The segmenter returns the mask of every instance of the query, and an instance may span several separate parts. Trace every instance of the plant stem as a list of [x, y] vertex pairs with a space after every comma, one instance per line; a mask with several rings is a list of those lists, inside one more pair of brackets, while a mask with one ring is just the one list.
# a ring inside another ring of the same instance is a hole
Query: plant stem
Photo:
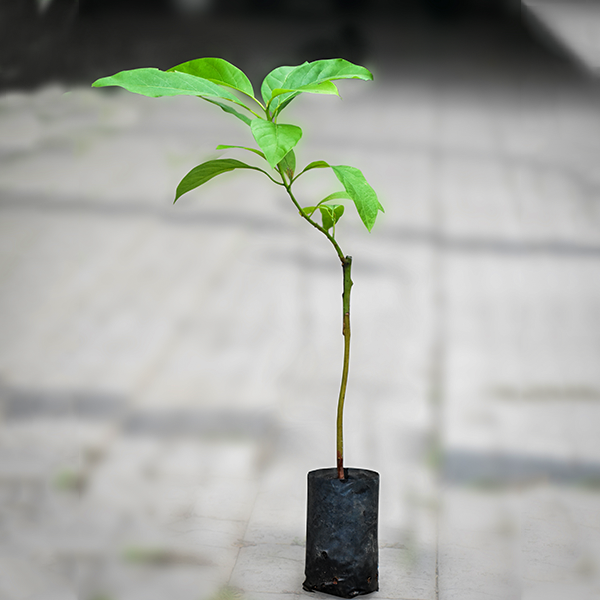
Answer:
[[280, 168], [279, 171], [289, 196], [303, 218], [327, 237], [333, 246], [343, 266], [347, 259], [344, 255], [339, 245], [327, 230], [314, 221], [303, 212], [299, 204], [295, 198], [291, 190], [291, 183], [287, 183]]
[[342, 332], [344, 339], [344, 357], [342, 374], [337, 411], [337, 467], [338, 477], [341, 481], [345, 478], [344, 473], [343, 432], [343, 412], [349, 369], [350, 347], [351, 330], [350, 329], [350, 298], [351, 288], [353, 284], [351, 277], [352, 256], [346, 256], [345, 260], [342, 264], [343, 274], [343, 292], [342, 296], [343, 312], [343, 321]]
[[352, 257], [344, 255], [339, 245], [326, 229], [321, 226], [304, 213], [291, 190], [291, 183], [287, 182], [280, 167], [279, 170], [280, 175], [290, 198], [302, 217], [327, 237], [334, 247], [342, 264], [343, 274], [343, 292], [342, 296], [343, 316], [342, 334], [344, 338], [344, 356], [341, 382], [337, 409], [336, 438], [337, 471], [339, 480], [344, 480], [343, 427], [343, 411], [349, 370], [350, 342], [351, 333], [350, 328], [350, 296], [352, 284], [351, 273]]

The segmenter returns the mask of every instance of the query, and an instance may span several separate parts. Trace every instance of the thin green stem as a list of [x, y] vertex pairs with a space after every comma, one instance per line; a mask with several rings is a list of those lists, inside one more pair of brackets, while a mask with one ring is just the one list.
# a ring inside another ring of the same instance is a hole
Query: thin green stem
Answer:
[[287, 183], [280, 169], [279, 171], [286, 189], [290, 198], [298, 210], [300, 215], [308, 222], [322, 233], [332, 244], [343, 266], [347, 260], [339, 245], [329, 232], [305, 214], [291, 191], [291, 183]]
[[259, 171], [266, 175], [268, 178], [276, 184], [280, 186], [286, 187], [285, 183], [280, 182], [273, 178], [269, 173], [262, 169], [258, 167], [249, 167], [251, 168]]
[[[253, 95], [248, 94], [245, 92], [240, 92], [243, 94], [247, 97], [255, 102], [264, 110], [265, 110], [265, 106]], [[262, 119], [262, 117], [255, 112], [242, 102], [238, 104], [245, 108], [257, 117]]]
[[271, 110], [271, 105], [274, 99], [273, 96], [267, 103], [265, 107], [265, 111], [266, 111], [270, 121], [273, 121], [276, 116], [276, 110], [272, 111]]
[[343, 423], [343, 414], [349, 369], [350, 347], [350, 296], [352, 284], [351, 273], [352, 257], [344, 255], [339, 245], [334, 238], [328, 231], [303, 212], [291, 189], [292, 182], [287, 181], [282, 169], [278, 167], [278, 171], [291, 200], [298, 210], [300, 215], [315, 228], [325, 235], [332, 244], [341, 261], [343, 272], [343, 292], [342, 296], [343, 316], [342, 334], [344, 338], [344, 354], [342, 374], [337, 409], [336, 432], [336, 446], [337, 472], [339, 480], [345, 479], [344, 468]]
[[235, 103], [231, 102], [237, 106], [239, 106], [246, 109], [247, 110], [251, 113], [258, 118], [262, 118], [260, 115], [253, 110], [249, 108], [249, 107], [242, 103], [238, 104], [239, 103]]
[[346, 256], [346, 262], [342, 265], [343, 271], [343, 292], [342, 296], [343, 310], [343, 323], [342, 332], [344, 339], [344, 355], [342, 375], [337, 410], [336, 435], [337, 465], [338, 479], [345, 480], [344, 469], [343, 422], [343, 413], [349, 369], [350, 347], [350, 340], [351, 336], [350, 325], [350, 294], [353, 283], [351, 279], [351, 273], [352, 257]]
[[264, 111], [265, 107], [255, 96], [242, 92], [243, 94], [255, 102], [256, 102]]

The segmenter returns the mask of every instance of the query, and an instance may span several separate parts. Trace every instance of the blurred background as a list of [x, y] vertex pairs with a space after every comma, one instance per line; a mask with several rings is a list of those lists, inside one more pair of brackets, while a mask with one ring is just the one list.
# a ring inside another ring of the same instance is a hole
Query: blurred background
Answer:
[[[254, 172], [226, 174], [172, 204], [176, 184], [195, 165], [219, 155], [253, 161], [238, 151], [215, 151], [217, 144], [254, 145], [243, 123], [193, 97], [149, 99], [117, 89], [91, 89], [94, 79], [125, 69], [152, 66], [164, 69], [203, 55], [223, 57], [246, 71], [258, 91], [263, 76], [279, 65], [339, 56], [372, 69], [374, 82], [340, 81], [341, 98], [304, 95], [286, 109], [286, 121], [303, 126], [298, 164], [318, 159], [360, 167], [387, 209], [369, 235], [350, 206], [336, 233], [343, 250], [354, 257], [352, 361], [345, 419], [347, 465], [380, 471], [380, 600], [592, 599], [600, 596], [600, 171], [600, 101], [596, 76], [600, 60], [600, 3], [588, 1], [446, 0], [3, 0], [0, 6], [0, 537], [1, 600], [299, 600], [302, 593], [306, 471], [334, 465], [335, 409], [342, 360], [340, 267], [330, 245], [300, 219], [279, 188]], [[298, 180], [298, 199], [305, 206], [337, 189], [335, 178], [319, 169]]]

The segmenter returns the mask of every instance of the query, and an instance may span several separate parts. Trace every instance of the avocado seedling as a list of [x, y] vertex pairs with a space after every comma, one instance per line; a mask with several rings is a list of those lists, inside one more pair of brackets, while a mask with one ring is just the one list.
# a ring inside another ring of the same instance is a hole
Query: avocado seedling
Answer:
[[[322, 591], [343, 597], [351, 597], [377, 590], [377, 510], [379, 475], [372, 471], [344, 468], [343, 416], [349, 370], [351, 329], [350, 324], [350, 299], [353, 282], [351, 276], [352, 258], [343, 251], [336, 237], [338, 225], [346, 210], [340, 200], [351, 200], [364, 226], [370, 232], [382, 207], [375, 192], [359, 169], [346, 165], [333, 165], [318, 159], [297, 170], [294, 150], [304, 134], [300, 126], [280, 121], [284, 109], [302, 94], [340, 95], [334, 81], [346, 79], [373, 80], [373, 75], [366, 68], [341, 59], [318, 60], [295, 66], [281, 66], [265, 75], [258, 98], [249, 79], [240, 69], [223, 59], [209, 57], [188, 61], [164, 71], [156, 68], [142, 68], [124, 71], [95, 81], [93, 87], [119, 86], [131, 92], [151, 97], [176, 96], [195, 96], [218, 107], [247, 126], [257, 147], [242, 145], [218, 145], [217, 150], [233, 150], [253, 153], [265, 163], [263, 168], [236, 159], [224, 158], [210, 160], [197, 166], [184, 176], [176, 189], [175, 200], [219, 175], [239, 169], [258, 171], [284, 190], [300, 217], [325, 237], [331, 245], [342, 267], [342, 309], [343, 361], [337, 408], [336, 431], [336, 468], [311, 471], [308, 480], [307, 550], [305, 589]], [[315, 169], [330, 169], [341, 188], [321, 199], [303, 206], [292, 189], [296, 181]], [[366, 508], [354, 500], [348, 504], [348, 500], [353, 494], [372, 504]], [[331, 517], [333, 526], [323, 527], [315, 524]], [[333, 550], [341, 544], [346, 550], [340, 553]], [[316, 526], [320, 532], [311, 532]]]

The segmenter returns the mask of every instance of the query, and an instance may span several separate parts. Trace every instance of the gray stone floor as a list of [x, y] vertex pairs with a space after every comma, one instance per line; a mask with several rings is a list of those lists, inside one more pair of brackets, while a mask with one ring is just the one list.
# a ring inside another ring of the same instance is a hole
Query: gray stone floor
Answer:
[[548, 40], [558, 45], [583, 67], [590, 70], [597, 76], [600, 65], [600, 4], [595, 0], [523, 0], [524, 14], [536, 24], [541, 31], [546, 31]]
[[[217, 143], [249, 144], [249, 132], [216, 109], [190, 98], [153, 100], [117, 92], [50, 86], [32, 93], [8, 93], [0, 97], [0, 528], [1, 600], [293, 600], [324, 597], [301, 592], [306, 471], [333, 464], [335, 403], [341, 360], [340, 311], [341, 273], [330, 247], [301, 221], [278, 189], [257, 173], [225, 176], [172, 206], [173, 189], [189, 168], [214, 155]], [[289, 107], [289, 120], [306, 126], [298, 162], [320, 159], [359, 166], [378, 192], [387, 212], [369, 235], [350, 211], [338, 234], [344, 249], [354, 256], [353, 357], [346, 416], [347, 463], [381, 472], [379, 600], [590, 599], [600, 596], [600, 208], [600, 106], [597, 88], [564, 63], [537, 53], [518, 55], [499, 44], [491, 52], [460, 59], [450, 52], [433, 68], [382, 61], [374, 65], [377, 83], [343, 82], [343, 100], [310, 96]], [[305, 203], [336, 188], [330, 175], [316, 171], [297, 184]], [[382, 56], [396, 43], [383, 27], [377, 38]]]

